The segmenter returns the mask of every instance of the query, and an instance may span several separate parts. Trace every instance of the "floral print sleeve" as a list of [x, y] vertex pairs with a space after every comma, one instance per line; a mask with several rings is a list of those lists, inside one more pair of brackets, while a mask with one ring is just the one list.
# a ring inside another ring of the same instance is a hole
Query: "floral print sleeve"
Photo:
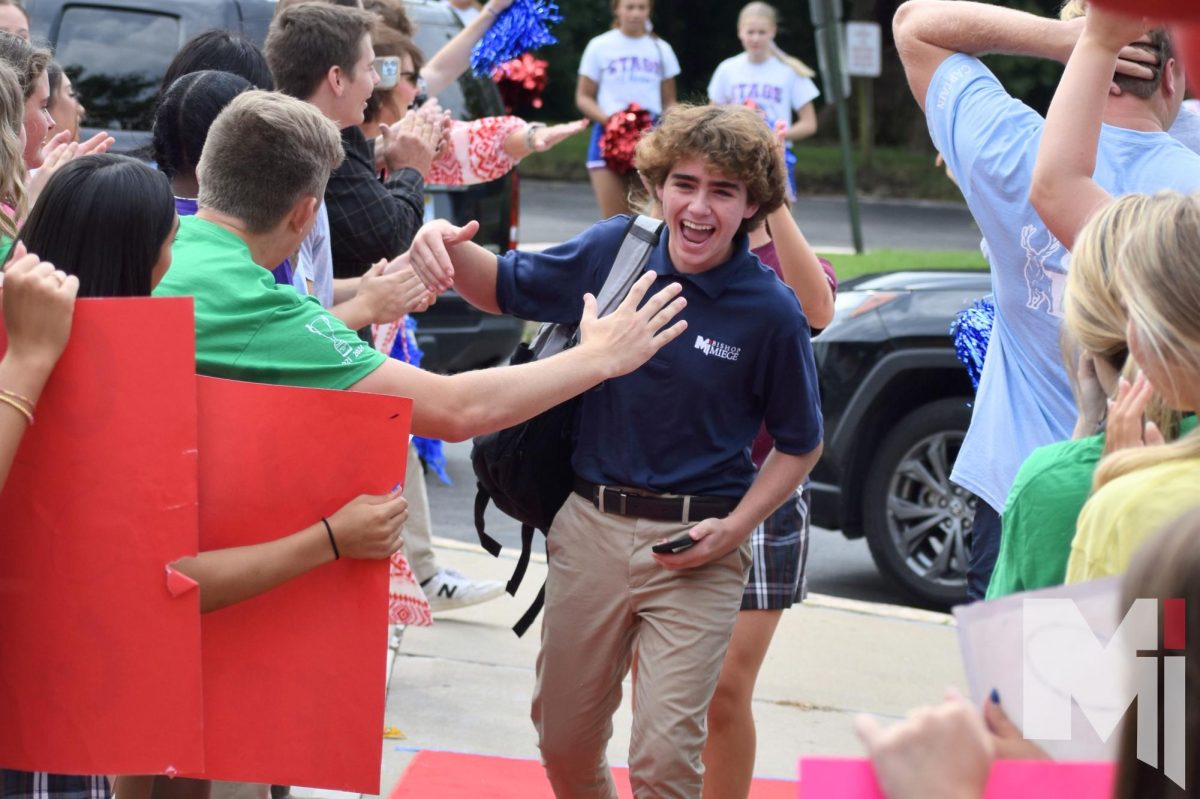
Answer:
[[477, 184], [500, 178], [513, 169], [517, 162], [504, 149], [505, 140], [513, 133], [524, 130], [526, 123], [518, 117], [504, 116], [482, 118], [468, 122], [454, 121], [449, 133], [449, 144], [433, 162], [425, 183], [456, 186]]

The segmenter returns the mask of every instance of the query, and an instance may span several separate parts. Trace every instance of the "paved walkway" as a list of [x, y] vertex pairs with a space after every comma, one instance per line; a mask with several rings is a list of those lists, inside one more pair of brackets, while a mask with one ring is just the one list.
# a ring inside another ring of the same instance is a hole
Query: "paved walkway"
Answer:
[[[800, 754], [857, 755], [862, 753], [852, 729], [852, 717], [861, 711], [898, 719], [915, 705], [939, 702], [947, 685], [965, 689], [954, 624], [948, 615], [813, 595], [800, 607], [784, 613], [758, 683], [754, 704], [760, 739], [756, 775], [790, 779]], [[540, 627], [536, 625], [520, 640], [509, 629], [535, 595], [545, 576], [545, 562], [532, 562], [520, 594], [440, 616], [433, 628], [408, 628], [391, 665], [385, 724], [403, 731], [404, 740], [384, 740], [381, 792], [387, 796], [419, 748], [530, 758], [537, 758], [536, 738], [528, 715]], [[438, 539], [439, 562], [480, 579], [508, 579], [515, 552], [493, 559], [476, 547]], [[626, 699], [617, 715], [608, 757], [615, 764], [626, 763], [630, 717], [626, 682]]]

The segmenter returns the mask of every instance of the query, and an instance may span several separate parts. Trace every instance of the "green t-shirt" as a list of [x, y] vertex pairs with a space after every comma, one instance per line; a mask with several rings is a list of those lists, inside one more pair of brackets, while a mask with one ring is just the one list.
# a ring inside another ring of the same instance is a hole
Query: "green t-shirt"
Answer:
[[1086, 438], [1063, 441], [1037, 448], [1021, 466], [1008, 495], [1002, 517], [1002, 534], [999, 553], [987, 590], [986, 599], [993, 599], [1013, 593], [1062, 584], [1079, 513], [1089, 496], [1096, 466], [1103, 452], [1105, 436], [1101, 433]]
[[240, 237], [222, 227], [193, 216], [182, 217], [172, 252], [172, 266], [154, 291], [154, 296], [192, 296], [194, 301], [197, 371], [201, 374], [244, 381], [307, 387], [346, 389], [373, 371], [385, 361], [384, 355], [372, 349], [340, 321], [323, 309], [315, 298], [301, 296], [291, 287], [276, 284], [270, 271], [254, 263], [248, 247]]
[[[1103, 453], [1105, 438], [1101, 433], [1086, 438], [1063, 441], [1036, 449], [1021, 466], [1008, 496], [1002, 517], [1002, 536], [995, 568], [989, 583], [986, 598], [993, 599], [1019, 592], [1063, 584], [1080, 514], [1089, 497], [1096, 467]], [[1181, 422], [1181, 434], [1196, 428], [1197, 419], [1190, 415]]]

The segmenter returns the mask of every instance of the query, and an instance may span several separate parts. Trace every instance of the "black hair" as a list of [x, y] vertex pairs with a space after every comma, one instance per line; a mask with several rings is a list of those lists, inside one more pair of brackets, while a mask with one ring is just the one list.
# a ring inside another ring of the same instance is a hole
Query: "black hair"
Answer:
[[17, 236], [29, 251], [80, 279], [79, 297], [149, 296], [151, 289], [151, 272], [176, 220], [173, 196], [167, 178], [135, 158], [113, 154], [81, 156], [62, 167], [50, 178]]
[[160, 87], [160, 93], [164, 92], [182, 76], [199, 71], [214, 70], [232, 73], [245, 79], [255, 88], [269, 91], [274, 89], [274, 83], [266, 59], [256, 44], [250, 40], [225, 30], [215, 29], [198, 34], [187, 41], [175, 55], [164, 74]]
[[195, 172], [210, 126], [221, 111], [237, 96], [253, 88], [249, 81], [237, 75], [220, 71], [207, 70], [183, 75], [161, 95], [156, 109], [151, 142], [152, 156], [159, 169], [169, 177]]

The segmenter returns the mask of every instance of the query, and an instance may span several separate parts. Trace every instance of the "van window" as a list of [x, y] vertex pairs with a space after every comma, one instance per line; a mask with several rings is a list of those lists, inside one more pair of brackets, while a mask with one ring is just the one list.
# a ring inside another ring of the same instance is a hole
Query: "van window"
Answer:
[[56, 57], [70, 77], [87, 110], [89, 127], [123, 130], [150, 130], [158, 85], [167, 66], [181, 44], [180, 19], [174, 16], [149, 12], [82, 6], [67, 6], [64, 10], [57, 40]]

